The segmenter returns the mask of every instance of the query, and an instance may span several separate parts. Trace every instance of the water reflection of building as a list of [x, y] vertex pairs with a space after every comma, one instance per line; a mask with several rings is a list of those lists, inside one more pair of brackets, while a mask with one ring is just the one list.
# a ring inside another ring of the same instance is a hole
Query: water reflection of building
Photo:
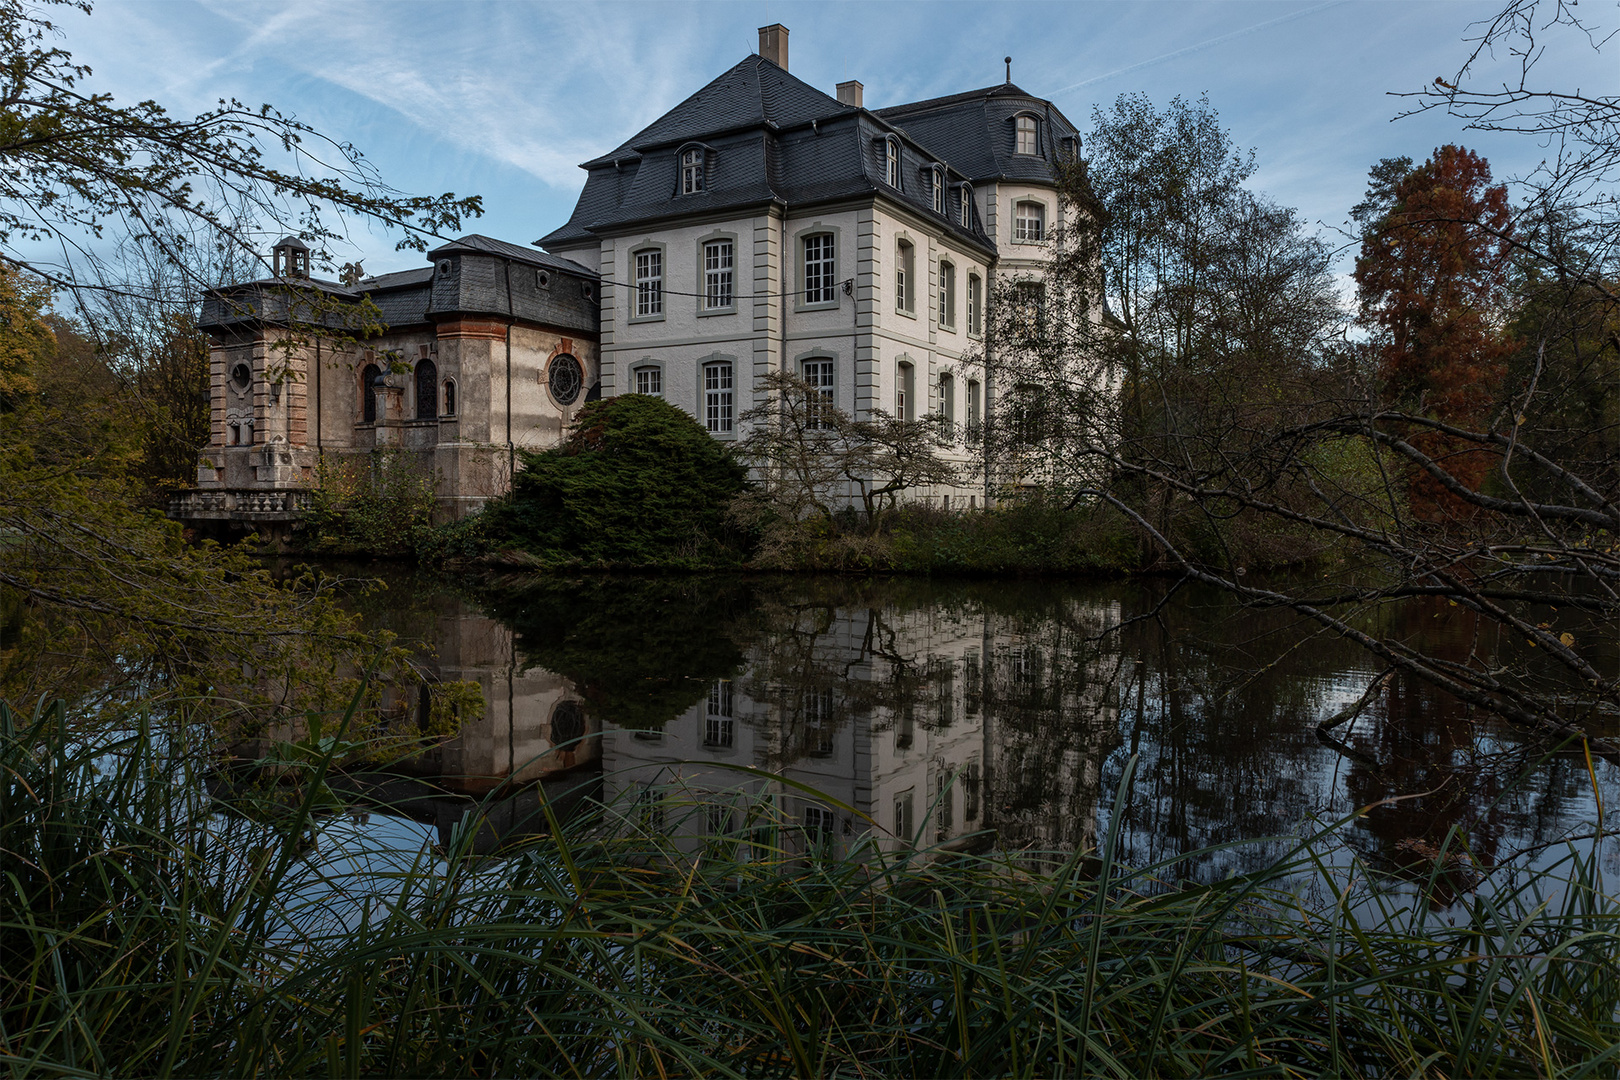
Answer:
[[1113, 662], [1087, 639], [1118, 616], [1117, 605], [1074, 602], [1060, 616], [1029, 624], [977, 610], [814, 607], [784, 620], [750, 651], [746, 668], [733, 680], [716, 680], [705, 699], [655, 731], [607, 730], [603, 742], [604, 797], [613, 810], [695, 848], [716, 835], [756, 834], [767, 805], [776, 823], [791, 827], [774, 838], [794, 851], [814, 846], [844, 855], [874, 836], [882, 847], [958, 847], [995, 842], [1005, 847], [1068, 851], [1094, 843], [1102, 758], [1118, 743], [1116, 709], [1105, 677]]

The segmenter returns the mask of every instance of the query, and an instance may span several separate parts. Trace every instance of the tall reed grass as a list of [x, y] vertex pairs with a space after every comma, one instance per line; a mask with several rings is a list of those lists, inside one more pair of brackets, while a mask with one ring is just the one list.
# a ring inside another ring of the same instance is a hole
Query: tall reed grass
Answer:
[[[1555, 874], [1519, 874], [1517, 886], [1477, 894], [1452, 924], [1350, 889], [1306, 850], [1262, 873], [1197, 887], [1167, 887], [1176, 867], [1123, 868], [1103, 849], [1039, 873], [1005, 855], [869, 854], [865, 860], [821, 860], [742, 840], [687, 857], [613, 813], [559, 822], [493, 860], [472, 855], [473, 827], [458, 831], [447, 850], [371, 865], [320, 857], [336, 825], [315, 815], [323, 760], [280, 813], [222, 814], [204, 784], [208, 760], [179, 728], [137, 723], [116, 736], [82, 738], [59, 705], [23, 718], [0, 706], [0, 834], [6, 895], [0, 909], [0, 1062], [14, 1075], [1059, 1076], [1611, 1076], [1620, 1071], [1620, 927], [1594, 857], [1571, 854]], [[1330, 900], [1308, 904], [1290, 883], [1313, 873]]]

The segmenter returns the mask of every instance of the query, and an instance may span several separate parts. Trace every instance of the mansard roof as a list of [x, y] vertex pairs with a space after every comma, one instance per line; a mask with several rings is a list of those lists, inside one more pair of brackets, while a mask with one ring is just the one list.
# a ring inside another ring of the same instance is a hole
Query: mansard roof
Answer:
[[[909, 205], [970, 244], [994, 250], [975, 217], [971, 228], [960, 227], [952, 195], [944, 214], [935, 214], [924, 172], [938, 163], [947, 166], [947, 182], [954, 185], [967, 178], [946, 161], [870, 111], [841, 103], [759, 56], [750, 56], [610, 153], [583, 164], [589, 177], [569, 221], [535, 243], [550, 247], [590, 241], [598, 235], [672, 219], [769, 204], [798, 205], [880, 195]], [[699, 193], [677, 195], [680, 165], [677, 150], [698, 143], [706, 150], [705, 188]], [[881, 145], [891, 135], [901, 142], [902, 187], [898, 192], [885, 182]]]
[[[876, 114], [938, 153], [975, 182], [1006, 180], [1053, 184], [1062, 139], [1069, 136], [1078, 142], [1078, 130], [1051, 102], [1030, 94], [1010, 82], [1000, 85], [876, 110]], [[1021, 114], [1032, 114], [1042, 121], [1037, 130], [1042, 152], [1038, 155], [1016, 155], [1014, 118]]]
[[[588, 243], [605, 234], [624, 233], [670, 220], [771, 204], [798, 205], [877, 195], [903, 203], [965, 241], [992, 252], [995, 248], [975, 214], [969, 228], [960, 227], [953, 189], [943, 215], [934, 212], [927, 170], [943, 164], [948, 185], [999, 179], [1054, 184], [1061, 138], [1078, 136], [1075, 127], [1053, 105], [1009, 83], [874, 111], [843, 104], [758, 55], [747, 57], [610, 152], [582, 164], [589, 175], [569, 221], [535, 243], [552, 248]], [[696, 143], [706, 150], [704, 191], [679, 195], [680, 169], [677, 151]], [[1015, 155], [1014, 118], [1022, 112], [1040, 117], [1041, 155]], [[902, 184], [899, 192], [886, 183], [882, 144], [890, 135], [900, 140]]]
[[579, 263], [529, 247], [521, 246], [479, 234], [469, 234], [432, 250], [427, 255], [435, 260], [446, 255], [471, 253], [492, 255], [533, 266], [555, 270], [593, 280], [597, 279], [598, 275]]

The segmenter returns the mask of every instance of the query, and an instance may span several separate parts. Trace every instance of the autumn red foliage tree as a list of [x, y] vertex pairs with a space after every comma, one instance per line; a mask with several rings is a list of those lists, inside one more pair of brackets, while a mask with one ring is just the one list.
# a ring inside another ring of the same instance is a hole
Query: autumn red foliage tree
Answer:
[[[1437, 149], [1429, 160], [1393, 178], [1385, 161], [1373, 169], [1373, 187], [1361, 209], [1365, 231], [1355, 271], [1363, 324], [1370, 330], [1379, 374], [1392, 405], [1475, 430], [1486, 425], [1514, 345], [1504, 315], [1510, 248], [1511, 220], [1505, 186], [1492, 184], [1488, 162], [1468, 149], [1448, 145]], [[1424, 449], [1467, 487], [1477, 490], [1492, 464], [1492, 456], [1476, 446], [1450, 446], [1443, 435], [1427, 433]], [[1466, 504], [1452, 498], [1426, 472], [1413, 475], [1407, 490], [1415, 513], [1431, 519], [1461, 511]]]

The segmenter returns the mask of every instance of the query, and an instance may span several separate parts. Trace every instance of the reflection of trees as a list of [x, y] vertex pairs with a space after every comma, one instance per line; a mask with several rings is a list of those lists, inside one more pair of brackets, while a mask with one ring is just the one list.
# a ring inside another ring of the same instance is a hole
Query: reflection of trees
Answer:
[[597, 718], [628, 728], [656, 729], [706, 698], [715, 680], [732, 678], [744, 661], [733, 627], [755, 604], [749, 587], [729, 578], [593, 578], [567, 580], [547, 579], [504, 582], [479, 594], [479, 603], [513, 629], [523, 662], [563, 675], [576, 686]]

